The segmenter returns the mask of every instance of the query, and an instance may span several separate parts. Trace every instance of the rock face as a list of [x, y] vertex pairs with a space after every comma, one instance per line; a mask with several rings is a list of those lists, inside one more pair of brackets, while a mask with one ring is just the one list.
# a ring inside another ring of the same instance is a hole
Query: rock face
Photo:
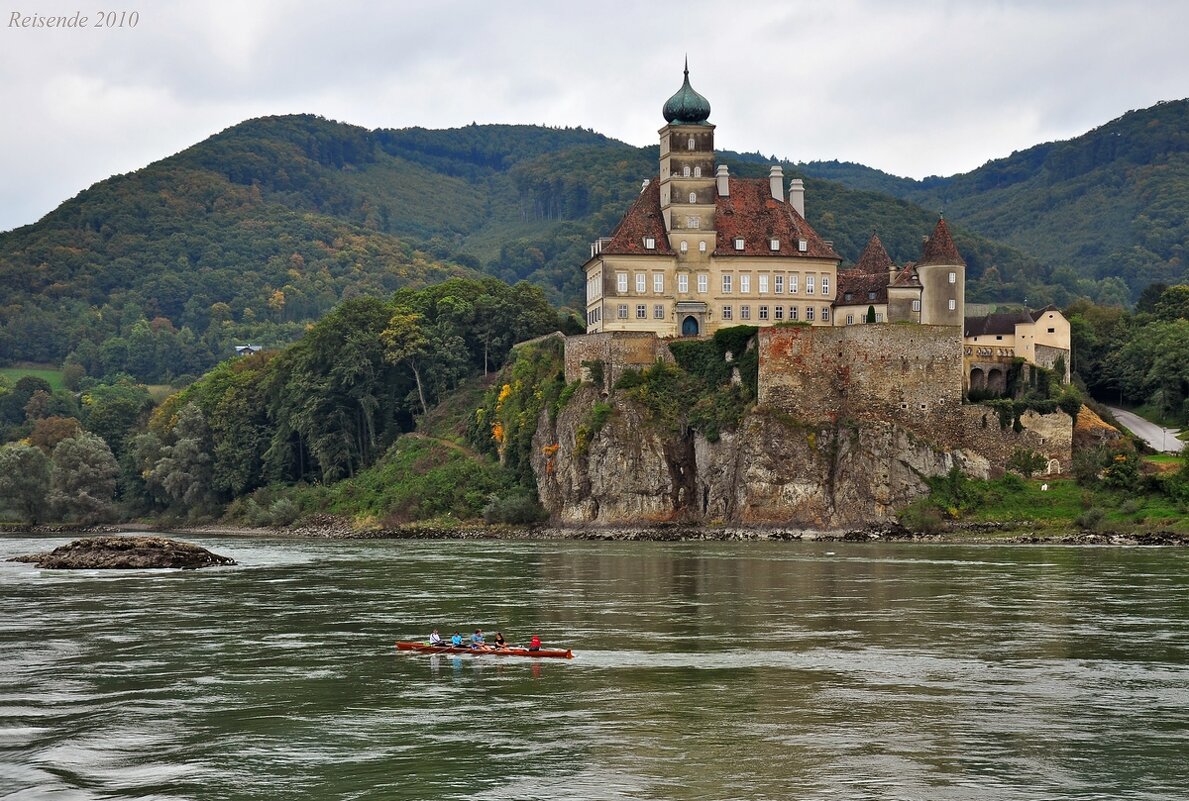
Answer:
[[757, 410], [746, 416], [738, 429], [711, 443], [694, 431], [678, 436], [651, 427], [643, 408], [617, 397], [614, 413], [583, 449], [574, 446], [598, 391], [584, 386], [551, 423], [543, 413], [535, 436], [533, 464], [541, 501], [557, 523], [618, 525], [668, 521], [793, 526], [820, 529], [837, 529], [894, 520], [895, 510], [928, 491], [922, 477], [945, 474], [954, 464], [970, 475], [988, 475], [987, 460], [962, 450], [940, 451], [893, 422], [802, 425], [776, 412]]
[[228, 557], [220, 556], [193, 544], [158, 537], [140, 536], [104, 536], [77, 540], [46, 553], [16, 557], [10, 561], [30, 562], [41, 568], [52, 569], [130, 569], [163, 568], [194, 569], [219, 565], [232, 565], [236, 562]]

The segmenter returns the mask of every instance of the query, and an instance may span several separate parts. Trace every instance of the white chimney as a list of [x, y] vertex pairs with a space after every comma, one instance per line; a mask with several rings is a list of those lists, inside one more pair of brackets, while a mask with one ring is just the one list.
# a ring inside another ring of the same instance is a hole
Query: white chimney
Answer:
[[770, 185], [772, 197], [778, 201], [784, 202], [783, 171], [779, 165], [773, 165], [770, 171]]
[[804, 198], [805, 194], [803, 180], [799, 178], [795, 178], [790, 181], [789, 196], [789, 202], [801, 217], [805, 218], [805, 209]]
[[722, 164], [717, 167], [716, 173], [717, 191], [719, 197], [729, 197], [729, 171], [727, 165]]

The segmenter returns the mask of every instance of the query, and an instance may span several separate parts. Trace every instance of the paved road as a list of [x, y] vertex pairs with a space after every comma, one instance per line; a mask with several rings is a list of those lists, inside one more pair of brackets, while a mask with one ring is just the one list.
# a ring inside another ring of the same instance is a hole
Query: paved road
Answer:
[[1176, 438], [1177, 431], [1173, 429], [1165, 429], [1138, 416], [1131, 412], [1114, 407], [1108, 406], [1122, 424], [1128, 428], [1135, 435], [1142, 438], [1153, 448], [1158, 451], [1175, 452], [1181, 451], [1185, 444]]

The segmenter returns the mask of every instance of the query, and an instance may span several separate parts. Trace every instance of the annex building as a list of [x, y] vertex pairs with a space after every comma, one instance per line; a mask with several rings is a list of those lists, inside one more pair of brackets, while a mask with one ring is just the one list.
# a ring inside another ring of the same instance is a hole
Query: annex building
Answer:
[[658, 177], [645, 181], [640, 194], [612, 234], [595, 242], [585, 265], [588, 333], [621, 332], [652, 333], [659, 337], [703, 336], [722, 328], [743, 324], [766, 326], [788, 321], [827, 326], [906, 321], [929, 325], [954, 326], [958, 338], [963, 324], [965, 267], [942, 218], [924, 244], [921, 261], [897, 268], [875, 235], [853, 268], [840, 272], [841, 256], [806, 222], [804, 182], [795, 178], [786, 186], [781, 166], [773, 165], [767, 180], [732, 177], [726, 165], [716, 163], [709, 101], [692, 89], [686, 67], [683, 85], [663, 106]]

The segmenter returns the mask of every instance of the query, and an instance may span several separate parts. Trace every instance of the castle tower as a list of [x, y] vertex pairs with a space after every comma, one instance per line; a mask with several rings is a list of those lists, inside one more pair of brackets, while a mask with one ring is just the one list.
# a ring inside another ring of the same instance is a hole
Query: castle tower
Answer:
[[715, 126], [707, 122], [710, 112], [710, 103], [690, 86], [687, 60], [685, 65], [683, 86], [664, 104], [662, 112], [668, 124], [660, 130], [660, 205], [671, 248], [678, 252], [682, 240], [688, 250], [706, 252], [714, 249], [715, 167], [713, 134]]
[[924, 243], [921, 261], [915, 266], [922, 288], [921, 323], [931, 325], [964, 326], [964, 296], [965, 262], [957, 250], [944, 219], [939, 218], [933, 233]]

